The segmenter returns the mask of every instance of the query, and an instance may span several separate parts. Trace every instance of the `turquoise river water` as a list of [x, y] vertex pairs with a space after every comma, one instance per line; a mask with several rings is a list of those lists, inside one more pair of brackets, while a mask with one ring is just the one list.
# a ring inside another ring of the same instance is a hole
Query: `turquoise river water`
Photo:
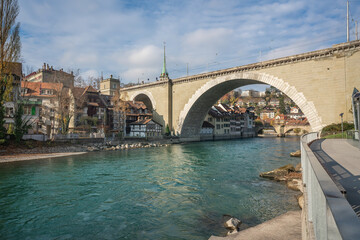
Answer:
[[255, 138], [227, 141], [204, 142], [174, 145], [167, 147], [91, 153], [69, 157], [0, 164], [0, 239], [207, 239], [212, 235], [222, 236], [227, 232], [222, 225], [223, 215], [228, 214], [243, 220], [243, 228], [253, 226], [291, 210], [299, 209], [295, 197], [300, 193], [287, 189], [284, 184], [260, 178], [259, 172], [270, 170], [289, 163], [297, 164], [301, 159], [289, 157], [289, 153], [299, 149], [299, 138]]

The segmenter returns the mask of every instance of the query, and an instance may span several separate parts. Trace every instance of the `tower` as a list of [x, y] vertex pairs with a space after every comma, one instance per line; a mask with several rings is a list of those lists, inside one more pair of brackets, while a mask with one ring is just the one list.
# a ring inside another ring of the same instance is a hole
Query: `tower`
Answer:
[[164, 56], [163, 63], [163, 67], [160, 77], [160, 81], [164, 81], [169, 80], [168, 71], [167, 73], [166, 66], [166, 61], [165, 46], [165, 41], [164, 43]]

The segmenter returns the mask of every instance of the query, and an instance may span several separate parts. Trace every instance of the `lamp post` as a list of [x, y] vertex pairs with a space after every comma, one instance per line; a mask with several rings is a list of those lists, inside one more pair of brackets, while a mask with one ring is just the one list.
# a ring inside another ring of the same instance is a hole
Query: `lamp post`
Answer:
[[357, 126], [358, 134], [357, 138], [359, 141], [360, 143], [360, 100], [359, 98], [357, 104], [356, 102], [357, 108], [357, 124], [356, 122], [354, 123], [358, 125]]
[[342, 135], [342, 139], [344, 137], [343, 134], [343, 114], [345, 113], [340, 113], [341, 121], [341, 125]]

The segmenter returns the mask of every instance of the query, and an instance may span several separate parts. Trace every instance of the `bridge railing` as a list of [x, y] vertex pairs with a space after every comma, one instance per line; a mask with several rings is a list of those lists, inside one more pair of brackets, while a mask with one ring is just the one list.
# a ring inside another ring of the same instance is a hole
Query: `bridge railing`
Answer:
[[303, 239], [343, 239], [345, 240], [360, 239], [360, 222], [354, 211], [348, 202], [341, 193], [333, 181], [318, 160], [310, 148], [308, 144], [317, 139], [318, 139], [318, 133], [309, 133], [301, 137], [301, 160], [303, 171], [303, 176], [305, 203], [304, 205], [305, 217], [303, 227]]

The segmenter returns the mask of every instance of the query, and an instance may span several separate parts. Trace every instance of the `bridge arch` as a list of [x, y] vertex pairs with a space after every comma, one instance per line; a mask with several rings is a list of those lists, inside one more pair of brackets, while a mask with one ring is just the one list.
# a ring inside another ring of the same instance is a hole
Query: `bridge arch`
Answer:
[[176, 130], [183, 138], [198, 136], [201, 128], [202, 123], [210, 107], [222, 96], [233, 89], [250, 84], [267, 84], [275, 87], [284, 93], [295, 102], [305, 115], [307, 118], [313, 131], [318, 131], [322, 129], [322, 122], [313, 103], [307, 100], [303, 93], [297, 91], [295, 87], [291, 85], [282, 79], [276, 77], [265, 73], [247, 72], [238, 72], [229, 75], [216, 77], [209, 81], [196, 91], [189, 100], [180, 113]]
[[135, 100], [135, 101], [139, 101], [143, 102], [150, 111], [155, 110], [156, 108], [156, 102], [151, 92], [144, 90], [140, 91], [138, 91], [132, 94], [129, 99], [132, 101]]

